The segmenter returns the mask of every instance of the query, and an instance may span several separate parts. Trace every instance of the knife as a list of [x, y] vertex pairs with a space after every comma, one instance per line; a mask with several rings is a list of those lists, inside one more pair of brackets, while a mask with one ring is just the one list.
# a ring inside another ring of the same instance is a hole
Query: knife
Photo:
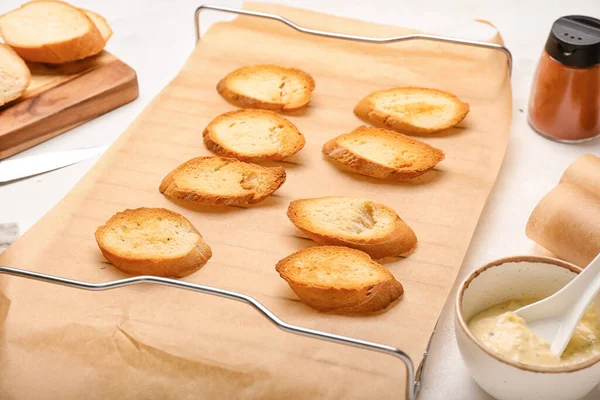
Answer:
[[62, 168], [101, 154], [109, 147], [107, 146], [101, 146], [99, 147], [87, 148], [54, 152], [43, 154], [24, 157], [11, 160], [0, 161], [0, 183], [12, 181]]

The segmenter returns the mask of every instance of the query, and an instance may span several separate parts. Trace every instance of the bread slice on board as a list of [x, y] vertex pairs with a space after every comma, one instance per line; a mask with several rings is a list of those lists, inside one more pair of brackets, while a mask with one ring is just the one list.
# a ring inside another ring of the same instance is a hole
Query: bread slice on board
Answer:
[[0, 43], [0, 106], [18, 98], [26, 89], [30, 83], [31, 77], [29, 69], [21, 57], [12, 49], [8, 46]]
[[223, 205], [242, 205], [256, 203], [262, 201], [280, 187], [285, 181], [286, 175], [283, 167], [266, 167], [229, 158], [217, 157], [198, 157], [185, 162], [166, 176], [159, 187], [160, 192], [171, 198], [210, 206]]
[[311, 94], [315, 87], [314, 79], [307, 73], [299, 69], [282, 67], [274, 65], [254, 65], [240, 68], [230, 73], [218, 83], [217, 90], [227, 100], [240, 107], [249, 108], [256, 108], [277, 111], [294, 111], [304, 107], [310, 102]]
[[432, 134], [453, 127], [465, 118], [469, 110], [469, 105], [450, 93], [434, 89], [407, 87], [403, 88], [395, 88], [372, 93], [359, 102], [353, 112], [361, 118], [370, 122], [379, 127], [387, 128], [401, 133], [418, 136]]
[[365, 252], [375, 259], [379, 259], [391, 256], [406, 256], [416, 247], [417, 239], [412, 229], [390, 208], [384, 205], [360, 198], [354, 197], [333, 196], [327, 197], [293, 200], [288, 207], [287, 215], [293, 224], [310, 238], [320, 245], [330, 245], [345, 246], [360, 250]]
[[370, 258], [368, 254], [361, 251], [339, 246], [318, 246], [301, 250], [283, 259], [277, 263], [276, 270], [305, 304], [320, 311], [327, 311], [361, 313], [377, 312], [385, 309], [403, 294], [403, 287], [388, 270]]
[[81, 9], [93, 22], [96, 26], [100, 32], [105, 43], [113, 36], [113, 32], [105, 18], [99, 14], [95, 12], [89, 10]]
[[97, 54], [104, 48], [105, 42], [100, 31], [84, 11], [65, 3], [58, 1], [43, 0], [26, 3], [19, 8], [0, 17], [0, 34], [6, 43], [10, 46], [26, 61], [56, 64], [79, 60]]
[[203, 240], [200, 234], [185, 217], [177, 213], [161, 208], [140, 208], [125, 210], [114, 215], [102, 226], [97, 229], [95, 234], [96, 240], [105, 258], [119, 270], [132, 275], [151, 275], [167, 277], [180, 277], [188, 275], [196, 271], [206, 264], [212, 255], [211, 249]]
[[362, 126], [347, 134], [341, 135], [331, 140], [324, 145], [322, 150], [327, 156], [357, 173], [381, 179], [400, 180], [410, 179], [423, 174], [443, 160], [445, 156], [442, 151], [423, 142], [389, 130]]
[[203, 133], [205, 145], [215, 153], [222, 156], [236, 158], [240, 160], [263, 159], [282, 160], [294, 154], [303, 148], [305, 144], [305, 138], [292, 123], [285, 118], [272, 111], [252, 109], [247, 109], [228, 112], [219, 116], [209, 123]]

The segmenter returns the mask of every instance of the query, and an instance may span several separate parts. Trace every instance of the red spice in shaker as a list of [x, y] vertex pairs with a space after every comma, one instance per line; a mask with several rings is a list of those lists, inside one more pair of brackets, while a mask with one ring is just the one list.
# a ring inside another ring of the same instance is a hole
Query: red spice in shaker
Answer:
[[539, 133], [552, 139], [564, 142], [575, 142], [589, 140], [600, 136], [600, 20], [583, 16], [567, 16], [557, 20], [553, 25], [537, 68], [532, 87], [529, 108], [529, 123]]

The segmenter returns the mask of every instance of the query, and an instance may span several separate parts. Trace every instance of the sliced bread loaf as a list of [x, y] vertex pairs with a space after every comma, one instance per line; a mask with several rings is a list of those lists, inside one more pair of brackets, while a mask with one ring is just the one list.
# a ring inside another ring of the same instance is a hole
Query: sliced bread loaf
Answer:
[[201, 268], [211, 258], [212, 254], [210, 247], [204, 242], [200, 234], [185, 217], [177, 213], [161, 208], [139, 208], [125, 210], [114, 215], [102, 226], [97, 229], [95, 234], [96, 240], [105, 258], [118, 269], [126, 273], [134, 275], [151, 275], [169, 277], [180, 277], [185, 276]]
[[391, 256], [406, 256], [416, 247], [417, 241], [416, 235], [408, 225], [389, 207], [362, 198], [335, 196], [327, 197], [295, 200], [290, 203], [287, 214], [292, 223], [318, 244], [344, 246], [354, 248], [365, 252], [375, 259], [379, 259]]
[[450, 93], [434, 89], [405, 87], [385, 90], [372, 93], [359, 102], [354, 111], [357, 116], [370, 122], [377, 126], [387, 128], [402, 133], [412, 135], [427, 135], [453, 127], [465, 118], [469, 110], [469, 105]]
[[93, 22], [96, 26], [100, 32], [105, 43], [113, 36], [113, 32], [105, 18], [99, 14], [90, 10], [86, 10], [82, 9], [82, 10]]
[[25, 91], [29, 84], [31, 77], [29, 69], [21, 57], [15, 51], [5, 44], [0, 44], [0, 106], [18, 98]]
[[385, 129], [375, 128], [362, 126], [347, 134], [340, 135], [326, 143], [323, 147], [323, 153], [332, 159], [357, 173], [381, 179], [402, 180], [410, 179], [423, 174], [443, 160], [445, 156], [442, 151], [423, 142]]
[[198, 157], [184, 163], [175, 169], [165, 177], [160, 186], [160, 192], [171, 198], [206, 205], [241, 205], [255, 203], [262, 201], [280, 187], [285, 181], [286, 174], [283, 167], [265, 167], [250, 163], [243, 162], [232, 158], [212, 157]]
[[377, 312], [385, 309], [403, 294], [403, 287], [388, 270], [370, 258], [368, 254], [358, 250], [337, 246], [318, 246], [301, 250], [283, 259], [277, 263], [276, 270], [303, 302], [311, 307], [321, 311], [352, 312], [360, 313]]
[[203, 133], [205, 145], [212, 151], [221, 156], [236, 158], [240, 160], [263, 159], [282, 160], [298, 152], [305, 144], [305, 138], [292, 123], [285, 118], [272, 111], [252, 109], [247, 109], [228, 112], [219, 116], [209, 123]]
[[105, 42], [99, 30], [89, 17], [81, 10], [66, 3], [55, 1], [45, 0], [26, 3], [19, 8], [0, 17], [0, 34], [6, 43], [12, 47], [22, 58], [28, 61], [56, 64], [82, 59], [98, 53], [103, 49]]
[[227, 100], [238, 106], [246, 108], [255, 108], [279, 111], [293, 111], [302, 108], [308, 104], [315, 85], [313, 78], [307, 73], [299, 69], [282, 67], [274, 65], [255, 65], [240, 68], [230, 73], [218, 83], [217, 90]]

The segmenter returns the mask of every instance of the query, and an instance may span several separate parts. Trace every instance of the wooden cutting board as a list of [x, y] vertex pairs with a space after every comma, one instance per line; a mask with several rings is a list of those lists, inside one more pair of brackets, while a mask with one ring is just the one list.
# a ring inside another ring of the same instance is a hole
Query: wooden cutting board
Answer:
[[[185, 281], [236, 291], [255, 297], [286, 322], [395, 346], [407, 352], [418, 366], [456, 276], [503, 159], [510, 130], [512, 105], [510, 79], [503, 53], [429, 42], [401, 43], [383, 46], [321, 38], [299, 33], [277, 22], [241, 17], [233, 21], [213, 25], [197, 45], [177, 76], [149, 105], [73, 190], [48, 214], [0, 256], [0, 263], [97, 283], [126, 277], [103, 259], [94, 238], [95, 229], [120, 210], [139, 207], [163, 207], [181, 213], [197, 227], [214, 253], [210, 261]], [[202, 399], [402, 399], [406, 377], [402, 363], [393, 357], [296, 336], [277, 330], [251, 307], [225, 299], [157, 286], [135, 286], [108, 292], [87, 292], [4, 276], [0, 280], [0, 391], [6, 399]], [[282, 162], [264, 164], [285, 166], [288, 179], [278, 191], [261, 203], [247, 207], [191, 208], [172, 202], [157, 190], [161, 181], [173, 168], [193, 157], [212, 155], [202, 141], [202, 129], [219, 114], [236, 109], [218, 94], [215, 87], [221, 78], [241, 65], [270, 63], [301, 68], [313, 76], [317, 84], [308, 109], [287, 116], [306, 137], [306, 145], [298, 154]], [[385, 265], [405, 287], [404, 297], [386, 312], [365, 317], [320, 313], [302, 304], [274, 269], [278, 260], [302, 248], [314, 245], [286, 218], [286, 208], [292, 199], [338, 195], [360, 196], [391, 206], [414, 230], [420, 242], [410, 257], [385, 260]], [[369, 92], [396, 86], [426, 86], [450, 91], [471, 105], [471, 112], [460, 125], [443, 134], [422, 140], [445, 151], [447, 158], [432, 171], [407, 183], [383, 181], [342, 171], [322, 156], [321, 147], [330, 139], [364, 124], [351, 112], [358, 101]], [[381, 37], [415, 33], [411, 30], [357, 21], [271, 4], [249, 4], [252, 9], [280, 14], [305, 27]]]
[[30, 85], [24, 94], [18, 99], [0, 108], [0, 159], [8, 157], [49, 139], [129, 102], [138, 97], [138, 85], [135, 71], [110, 53], [105, 51], [96, 56], [76, 62], [56, 66], [48, 64], [28, 63], [32, 76]]

